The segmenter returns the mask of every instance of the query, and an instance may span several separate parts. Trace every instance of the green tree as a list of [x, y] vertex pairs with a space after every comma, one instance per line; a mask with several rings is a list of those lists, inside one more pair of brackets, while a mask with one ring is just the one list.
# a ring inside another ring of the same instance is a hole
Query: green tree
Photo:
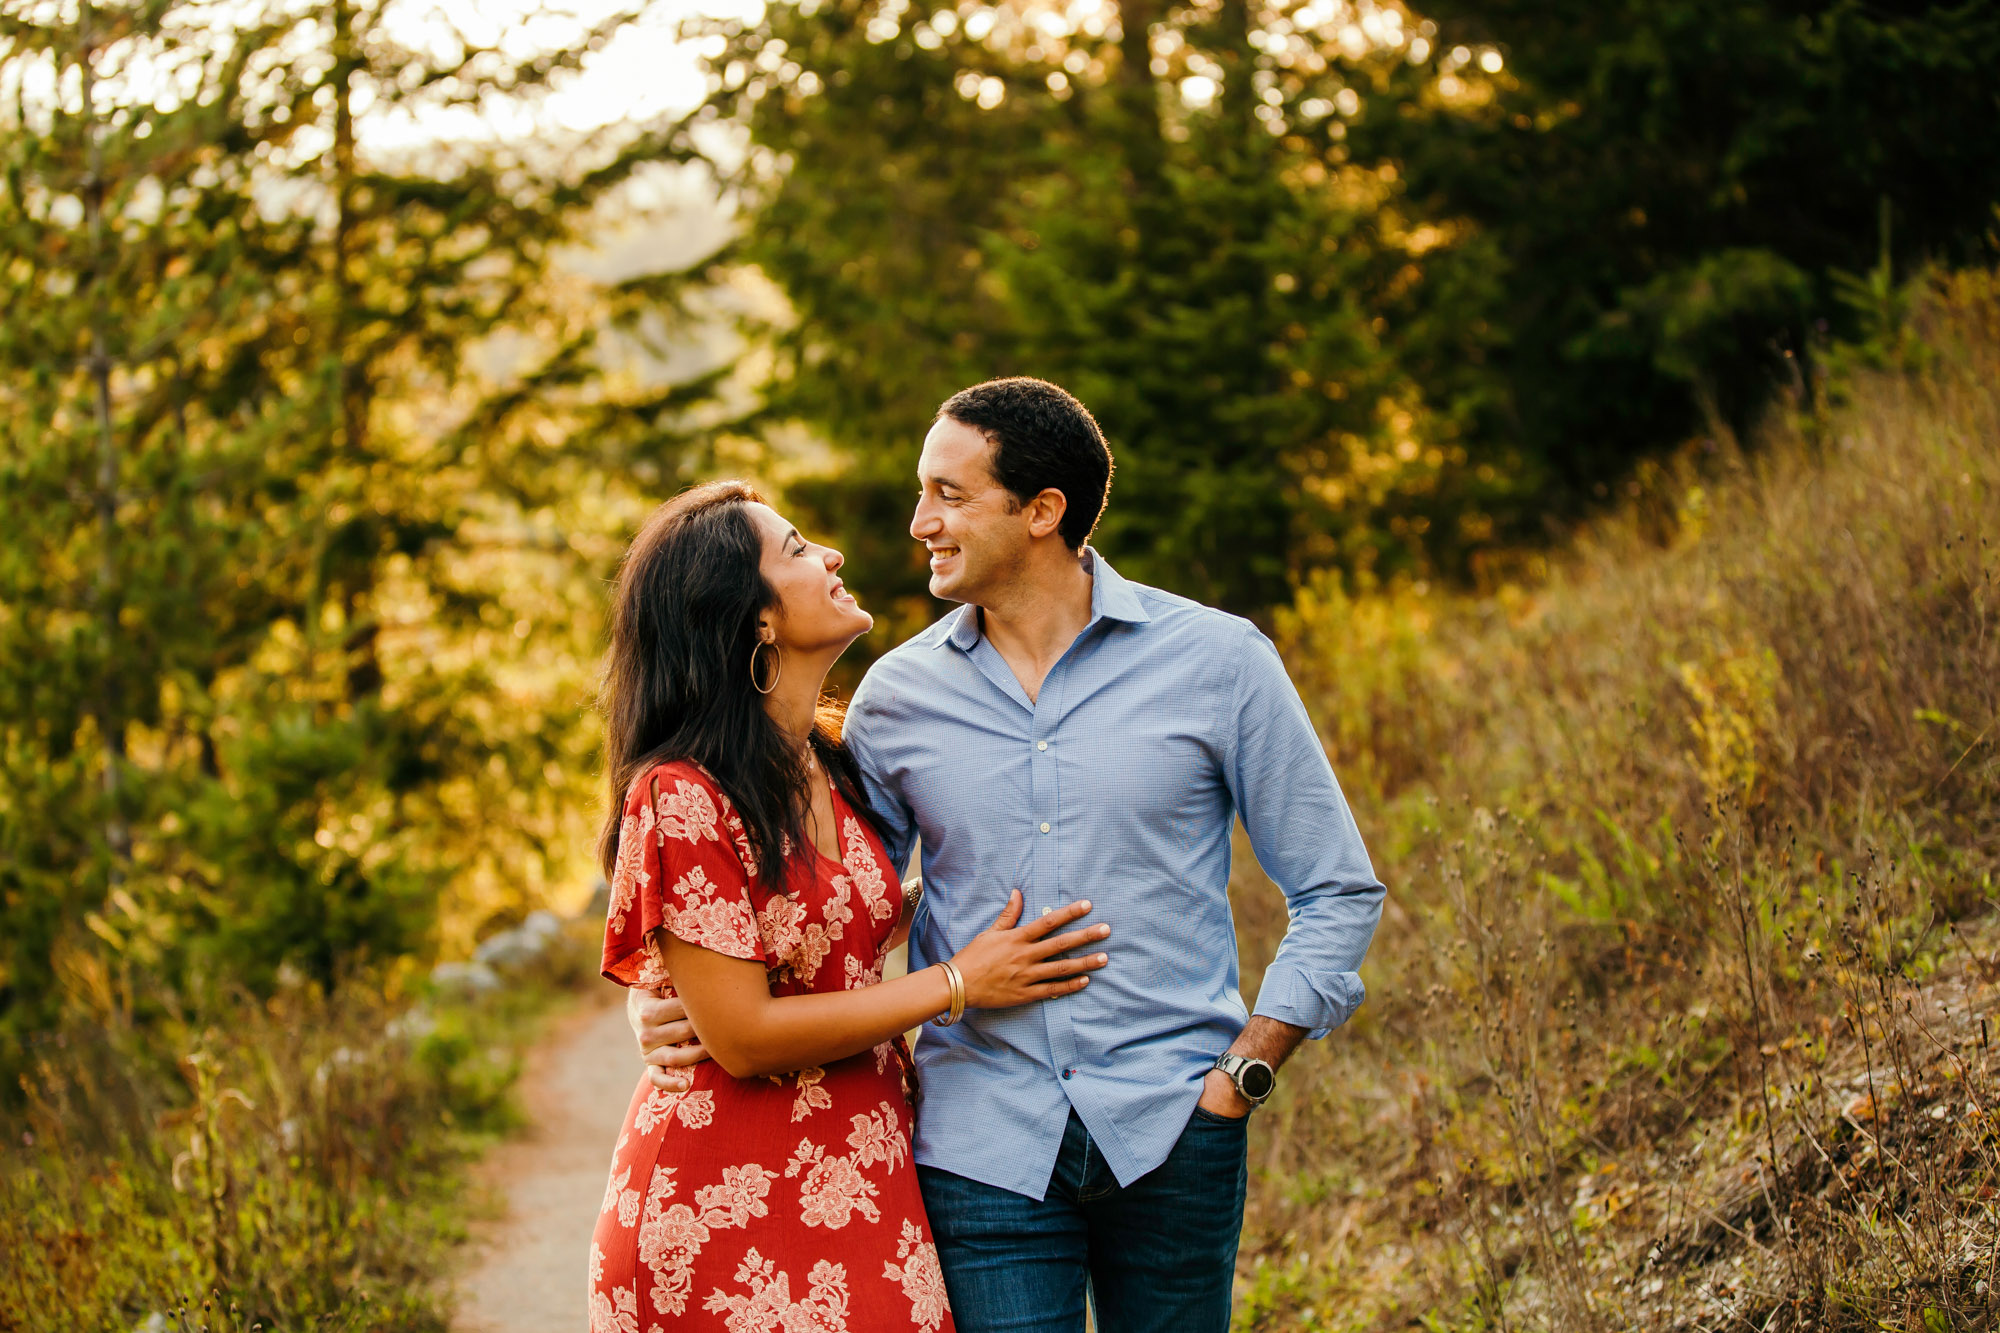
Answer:
[[1538, 540], [1584, 512], [1644, 454], [1695, 436], [1737, 434], [1781, 386], [1816, 393], [1815, 348], [1868, 330], [1840, 274], [1866, 271], [1892, 234], [1891, 271], [1969, 258], [1989, 243], [2000, 184], [2000, 146], [1961, 128], [1994, 120], [2000, 21], [1989, 4], [1817, 5], [1443, 3], [1415, 13], [1365, 0], [1165, 7], [1140, 0], [1046, 10], [968, 2], [927, 13], [901, 0], [806, 0], [770, 5], [756, 22], [696, 25], [713, 54], [713, 95], [681, 143], [689, 150], [731, 124], [729, 180], [752, 212], [743, 250], [791, 299], [768, 416], [801, 421], [835, 446], [844, 468], [794, 492], [899, 608], [878, 633], [884, 643], [935, 613], [901, 529], [911, 463], [931, 406], [956, 386], [995, 373], [1039, 373], [1071, 385], [1099, 412], [1122, 462], [1103, 547], [1140, 577], [1254, 613], [1316, 564], [1474, 572], [1484, 549]]
[[616, 24], [526, 63], [448, 36], [420, 50], [398, 45], [371, 3], [242, 10], [154, 0], [138, 6], [84, 6], [59, 23], [27, 4], [0, 8], [0, 85], [18, 93], [0, 132], [0, 279], [9, 316], [0, 335], [0, 848], [0, 1021], [9, 1055], [72, 1008], [139, 1019], [239, 986], [266, 987], [286, 964], [330, 986], [345, 971], [423, 948], [446, 887], [504, 878], [518, 897], [574, 856], [592, 738], [583, 714], [600, 578], [639, 499], [621, 477], [645, 472], [671, 486], [692, 448], [683, 417], [709, 386], [605, 375], [601, 347], [674, 307], [686, 278], [660, 273], [602, 286], [563, 275], [552, 262], [636, 168], [659, 157], [658, 127], [534, 157], [495, 142], [447, 142], [395, 156], [363, 149], [361, 117], [541, 96]]
[[1985, 253], [2000, 195], [2000, 137], [1971, 130], [2000, 118], [2000, 91], [1990, 73], [2000, 54], [2000, 11], [1984, 3], [1740, 5], [1716, 0], [1607, 4], [1512, 0], [1443, 0], [1425, 7], [1439, 27], [1427, 59], [1372, 87], [1350, 142], [1360, 161], [1399, 172], [1400, 209], [1451, 238], [1431, 255], [1392, 322], [1410, 330], [1396, 354], [1433, 402], [1457, 404], [1474, 457], [1525, 456], [1530, 481], [1508, 502], [1507, 527], [1532, 536], [1550, 512], [1573, 515], [1647, 452], [1697, 435], [1739, 432], [1781, 384], [1814, 393], [1813, 351], [1826, 337], [1859, 334], [1836, 275], [1867, 270], [1893, 233], [1893, 266], [1964, 262]]
[[[741, 252], [780, 284], [797, 318], [774, 336], [781, 362], [766, 407], [769, 418], [801, 420], [840, 450], [840, 471], [790, 488], [818, 522], [846, 541], [862, 575], [898, 600], [877, 634], [884, 645], [933, 614], [905, 527], [917, 449], [936, 403], [959, 386], [994, 374], [1033, 373], [1065, 383], [1094, 408], [1121, 460], [1101, 546], [1134, 576], [1253, 614], [1285, 599], [1303, 566], [1369, 558], [1389, 543], [1349, 516], [1360, 496], [1376, 497], [1409, 462], [1387, 453], [1404, 411], [1371, 309], [1403, 260], [1376, 232], [1374, 185], [1344, 171], [1334, 99], [1345, 85], [1331, 35], [1311, 27], [1291, 43], [1290, 7], [1267, 13], [1233, 0], [1205, 13], [1132, 3], [1056, 13], [972, 5], [923, 14], [898, 4], [772, 4], [758, 22], [696, 25], [713, 52], [713, 95], [689, 128], [690, 147], [718, 120], [742, 126], [751, 147], [731, 181], [756, 210]], [[1365, 60], [1395, 59], [1386, 46], [1371, 46]]]

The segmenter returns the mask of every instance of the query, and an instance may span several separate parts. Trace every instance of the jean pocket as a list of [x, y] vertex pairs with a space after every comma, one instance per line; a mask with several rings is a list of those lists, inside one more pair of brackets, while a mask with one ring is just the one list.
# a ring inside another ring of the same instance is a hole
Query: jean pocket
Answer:
[[1193, 1112], [1192, 1122], [1197, 1122], [1229, 1127], [1246, 1127], [1250, 1115], [1239, 1117], [1229, 1117], [1217, 1114], [1197, 1105]]

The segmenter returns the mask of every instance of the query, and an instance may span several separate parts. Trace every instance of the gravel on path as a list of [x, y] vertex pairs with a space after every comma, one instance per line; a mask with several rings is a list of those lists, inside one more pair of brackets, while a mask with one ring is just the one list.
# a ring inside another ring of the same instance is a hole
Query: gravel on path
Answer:
[[493, 1150], [477, 1169], [480, 1183], [506, 1200], [502, 1217], [472, 1226], [471, 1259], [457, 1280], [453, 1333], [585, 1333], [588, 1327], [587, 1276], [589, 1245], [602, 1202], [612, 1152], [642, 1067], [623, 1009], [624, 989], [603, 983], [603, 994], [557, 1023], [528, 1056], [520, 1087], [529, 1128]]

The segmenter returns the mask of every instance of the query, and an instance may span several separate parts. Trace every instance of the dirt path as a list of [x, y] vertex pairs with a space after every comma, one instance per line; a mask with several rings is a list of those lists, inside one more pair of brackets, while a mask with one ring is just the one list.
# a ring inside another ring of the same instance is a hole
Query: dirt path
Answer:
[[603, 1198], [607, 1168], [641, 1066], [621, 1006], [623, 992], [606, 984], [606, 994], [558, 1022], [529, 1056], [521, 1081], [523, 1105], [531, 1122], [527, 1132], [497, 1147], [479, 1167], [479, 1178], [507, 1201], [504, 1217], [473, 1227], [472, 1256], [456, 1283], [457, 1309], [453, 1333], [582, 1333], [587, 1328], [586, 1285], [589, 1242]]

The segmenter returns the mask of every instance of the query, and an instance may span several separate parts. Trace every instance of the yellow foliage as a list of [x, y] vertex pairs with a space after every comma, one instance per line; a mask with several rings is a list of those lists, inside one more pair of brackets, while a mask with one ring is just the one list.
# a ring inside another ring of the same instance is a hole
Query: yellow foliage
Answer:
[[1692, 704], [1686, 724], [1695, 744], [1691, 756], [1712, 803], [1732, 795], [1747, 805], [1753, 804], [1759, 775], [1758, 758], [1761, 742], [1776, 720], [1780, 671], [1776, 655], [1766, 647], [1731, 654], [1709, 663], [1681, 662], [1676, 673]]

